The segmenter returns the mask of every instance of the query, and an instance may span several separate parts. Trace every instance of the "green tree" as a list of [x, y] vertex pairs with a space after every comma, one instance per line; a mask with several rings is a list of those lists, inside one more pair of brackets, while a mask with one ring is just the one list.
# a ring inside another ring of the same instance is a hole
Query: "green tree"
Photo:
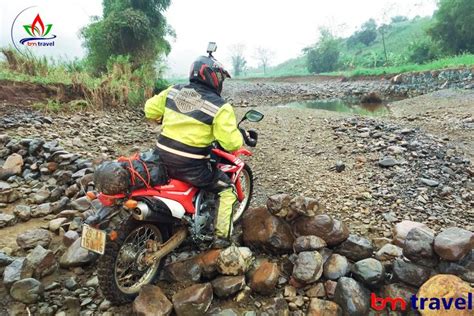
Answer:
[[327, 72], [336, 70], [338, 64], [340, 52], [339, 45], [339, 40], [333, 36], [329, 30], [325, 29], [320, 29], [320, 39], [314, 47], [306, 49], [307, 66], [308, 70], [312, 73], [316, 73]]
[[137, 68], [144, 64], [152, 66], [161, 55], [169, 53], [170, 45], [165, 38], [166, 35], [174, 35], [167, 23], [163, 13], [170, 5], [171, 0], [103, 0], [103, 16], [94, 18], [91, 24], [82, 29], [81, 33], [85, 40], [85, 46], [88, 52], [87, 59], [89, 66], [97, 72], [105, 72], [109, 59], [121, 55], [128, 55], [133, 67]]
[[441, 55], [436, 45], [428, 38], [420, 41], [414, 42], [409, 45], [409, 57], [408, 55], [409, 61], [414, 63], [421, 64], [428, 62], [437, 58]]
[[435, 22], [428, 32], [432, 39], [439, 42], [442, 47], [446, 52], [451, 53], [469, 52], [474, 53], [474, 0], [440, 0], [438, 10], [435, 12], [434, 17]]
[[354, 44], [359, 42], [364, 44], [366, 46], [370, 45], [376, 38], [377, 36], [377, 27], [376, 23], [374, 19], [370, 19], [367, 21], [362, 25], [360, 30], [356, 32], [349, 38], [348, 43], [350, 44]]
[[245, 46], [245, 45], [238, 43], [240, 44], [234, 44], [234, 45], [230, 47], [231, 56], [231, 60], [233, 69], [233, 75], [237, 77], [241, 75], [244, 70], [245, 70], [247, 62], [244, 56]]

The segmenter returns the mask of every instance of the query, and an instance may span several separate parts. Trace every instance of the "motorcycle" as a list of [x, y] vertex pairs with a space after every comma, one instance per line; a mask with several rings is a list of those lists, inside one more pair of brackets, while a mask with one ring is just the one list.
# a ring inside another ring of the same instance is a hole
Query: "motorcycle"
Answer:
[[[108, 195], [91, 191], [86, 194], [91, 200], [97, 199], [101, 206], [97, 212], [86, 219], [83, 226], [81, 244], [83, 248], [101, 255], [98, 260], [97, 269], [99, 285], [105, 297], [114, 304], [122, 304], [130, 302], [137, 296], [142, 286], [153, 282], [158, 276], [166, 256], [178, 247], [189, 237], [198, 244], [212, 240], [212, 226], [215, 210], [215, 195], [176, 179], [170, 179], [167, 184], [150, 188], [137, 189], [129, 194]], [[243, 147], [231, 154], [214, 145], [210, 161], [228, 175], [234, 185], [238, 201], [233, 210], [233, 223], [237, 222], [249, 206], [253, 189], [253, 178], [251, 169], [241, 158], [241, 156], [252, 156], [251, 152]], [[256, 110], [249, 110], [238, 124], [247, 145], [251, 147], [256, 147], [258, 135], [254, 130], [245, 131], [239, 126], [243, 121], [258, 122], [265, 116]]]

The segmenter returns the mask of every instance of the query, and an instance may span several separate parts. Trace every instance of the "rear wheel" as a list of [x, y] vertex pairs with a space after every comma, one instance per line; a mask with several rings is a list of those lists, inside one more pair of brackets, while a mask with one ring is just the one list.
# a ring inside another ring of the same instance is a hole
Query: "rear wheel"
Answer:
[[143, 285], [152, 283], [158, 275], [164, 261], [163, 259], [150, 265], [144, 264], [142, 258], [146, 251], [146, 244], [148, 240], [152, 240], [161, 244], [165, 242], [168, 236], [166, 230], [162, 229], [151, 223], [129, 220], [124, 226], [124, 228], [115, 241], [108, 241], [106, 247], [104, 255], [99, 259], [98, 266], [98, 276], [100, 288], [105, 297], [114, 304], [118, 305], [130, 302], [137, 296], [140, 290]]
[[247, 165], [245, 165], [241, 172], [239, 176], [242, 189], [244, 195], [244, 199], [241, 203], [237, 202], [234, 207], [233, 212], [233, 222], [235, 223], [239, 221], [243, 214], [249, 207], [253, 192], [253, 174], [251, 168]]

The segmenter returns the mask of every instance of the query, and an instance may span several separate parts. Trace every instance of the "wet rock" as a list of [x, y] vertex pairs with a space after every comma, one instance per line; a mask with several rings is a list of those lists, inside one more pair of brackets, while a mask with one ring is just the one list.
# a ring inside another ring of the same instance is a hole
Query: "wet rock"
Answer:
[[405, 243], [403, 249], [403, 255], [412, 261], [423, 265], [434, 266], [437, 260], [436, 260], [433, 248], [434, 238], [434, 232], [420, 228], [415, 228], [410, 230], [405, 239]]
[[47, 230], [43, 229], [30, 229], [18, 235], [16, 239], [18, 246], [25, 250], [34, 248], [39, 245], [45, 248], [48, 248], [52, 240], [51, 234]]
[[64, 285], [67, 289], [72, 291], [76, 289], [78, 286], [78, 282], [77, 282], [75, 277], [70, 277], [65, 280]]
[[197, 256], [195, 260], [200, 266], [202, 275], [208, 278], [210, 278], [214, 277], [217, 273], [217, 260], [220, 254], [221, 250], [219, 249], [214, 249], [207, 251]]
[[13, 215], [8, 214], [0, 213], [0, 228], [11, 226], [15, 225], [17, 221], [17, 218]]
[[464, 257], [459, 261], [454, 262], [450, 261], [441, 261], [437, 268], [438, 272], [444, 274], [453, 274], [458, 276], [462, 279], [467, 282], [474, 283], [474, 248], [470, 253]]
[[41, 299], [42, 299], [44, 292], [44, 288], [42, 284], [37, 280], [33, 278], [25, 278], [14, 283], [10, 289], [10, 295], [16, 300], [26, 304], [30, 304], [35, 303]]
[[442, 258], [449, 261], [456, 261], [461, 259], [469, 253], [474, 247], [474, 233], [460, 228], [452, 227], [442, 231], [441, 233], [437, 235], [434, 241], [434, 249], [437, 254]]
[[147, 284], [142, 287], [140, 291], [139, 296], [134, 300], [133, 305], [133, 310], [137, 315], [144, 316], [164, 315], [165, 316], [170, 315], [174, 307], [160, 288], [156, 286]]
[[66, 251], [61, 257], [59, 262], [61, 268], [78, 267], [86, 265], [92, 263], [97, 257], [96, 255], [88, 251], [80, 246], [81, 242], [81, 239], [77, 239]]
[[33, 272], [33, 277], [39, 279], [54, 272], [58, 266], [54, 253], [50, 250], [46, 250], [40, 245], [38, 245], [30, 252], [26, 258], [27, 265]]
[[341, 316], [343, 315], [341, 307], [337, 304], [333, 302], [316, 298], [312, 298], [310, 302], [306, 316], [311, 316]]
[[429, 231], [430, 229], [424, 224], [417, 222], [410, 221], [406, 220], [403, 221], [395, 225], [393, 229], [393, 244], [403, 248], [405, 241], [405, 239], [411, 229], [416, 228], [420, 228], [425, 229]]
[[432, 271], [428, 267], [420, 266], [410, 262], [406, 262], [401, 259], [396, 259], [393, 264], [393, 273], [396, 278], [401, 281], [407, 284], [415, 286], [419, 286], [425, 282], [430, 276]]
[[385, 157], [378, 161], [379, 166], [386, 168], [389, 168], [398, 165], [399, 163], [398, 161], [391, 157]]
[[294, 264], [293, 272], [292, 276], [299, 282], [304, 284], [308, 284], [316, 282], [321, 276], [323, 272], [323, 260], [320, 254], [316, 251], [309, 252], [303, 252], [299, 253], [297, 258]]
[[246, 283], [245, 282], [245, 276], [222, 276], [215, 279], [211, 282], [215, 295], [221, 298], [225, 298], [231, 296], [245, 288]]
[[20, 280], [24, 278], [28, 278], [32, 276], [32, 272], [31, 269], [28, 269], [26, 263], [26, 258], [17, 258], [9, 265], [5, 268], [3, 276], [3, 282], [4, 286], [8, 288], [15, 282]]
[[305, 197], [303, 196], [297, 196], [290, 201], [289, 206], [290, 210], [299, 215], [310, 217], [317, 215], [320, 213], [320, 206], [318, 201], [314, 199]]
[[367, 258], [357, 262], [353, 265], [351, 270], [355, 279], [360, 282], [370, 287], [376, 287], [382, 284], [384, 280], [385, 274], [385, 269], [381, 262], [375, 259], [371, 258]]
[[246, 273], [250, 267], [254, 259], [253, 255], [249, 248], [243, 247], [238, 247], [232, 246], [220, 252], [217, 261], [217, 268], [218, 272], [224, 275], [238, 275]]
[[290, 195], [286, 194], [275, 194], [277, 195], [270, 196], [267, 200], [266, 206], [267, 206], [268, 211], [269, 211], [274, 215], [279, 217], [284, 218], [288, 216], [290, 211], [289, 206], [291, 199]]
[[12, 257], [4, 252], [2, 251], [0, 251], [0, 268], [3, 267], [10, 265], [15, 259], [16, 258]]
[[184, 260], [173, 262], [164, 267], [164, 275], [165, 279], [171, 282], [198, 282], [201, 277], [201, 268], [199, 264], [193, 259]]
[[[402, 283], [391, 283], [393, 284], [388, 284], [383, 286], [381, 292], [382, 297], [390, 297], [394, 298], [398, 297], [404, 299], [406, 303], [407, 302], [410, 302], [412, 296], [416, 294], [416, 289]], [[402, 310], [400, 304], [396, 304], [395, 309], [395, 310], [400, 311]], [[407, 304], [408, 311], [410, 308], [410, 304]]]
[[345, 224], [338, 220], [334, 220], [329, 216], [324, 214], [311, 217], [301, 217], [296, 219], [293, 225], [294, 231], [296, 236], [305, 236], [312, 235], [317, 236], [321, 238], [330, 246], [334, 246], [339, 244], [349, 237], [349, 231]]
[[344, 256], [354, 261], [358, 261], [367, 258], [371, 257], [373, 252], [373, 245], [368, 239], [351, 234], [344, 242], [337, 247], [335, 251]]
[[13, 212], [15, 216], [19, 219], [23, 221], [28, 221], [31, 217], [31, 207], [26, 205], [16, 205], [14, 210]]
[[245, 245], [252, 247], [260, 248], [270, 252], [284, 253], [291, 252], [294, 240], [290, 226], [285, 221], [278, 217], [274, 216], [264, 207], [251, 209], [244, 214], [242, 222], [243, 238]]
[[342, 308], [344, 315], [361, 316], [368, 315], [370, 308], [370, 298], [369, 291], [358, 282], [350, 278], [342, 277], [337, 283], [334, 295], [334, 301]]
[[62, 240], [64, 245], [67, 247], [71, 246], [78, 238], [79, 240], [79, 235], [76, 231], [68, 230], [64, 235]]
[[336, 280], [345, 275], [349, 272], [349, 263], [346, 257], [342, 256], [338, 254], [332, 254], [324, 264], [323, 269], [323, 274], [325, 278], [332, 280]]
[[420, 297], [436, 298], [448, 301], [451, 299], [457, 301], [461, 298], [467, 303], [464, 304], [464, 309], [457, 310], [452, 308], [446, 310], [441, 302], [440, 307], [438, 310], [420, 309], [420, 313], [424, 316], [437, 315], [456, 315], [463, 316], [472, 315], [472, 309], [471, 311], [467, 309], [468, 296], [473, 293], [473, 288], [467, 283], [463, 281], [457, 276], [440, 274], [432, 277], [421, 286], [418, 292], [417, 296]]
[[321, 249], [327, 246], [326, 242], [321, 238], [316, 236], [301, 236], [297, 238], [296, 238], [294, 243], [293, 246], [294, 251], [297, 253], [304, 251], [320, 250]]
[[276, 288], [280, 274], [280, 272], [277, 264], [267, 261], [265, 261], [260, 265], [252, 275], [250, 279], [249, 286], [252, 290], [261, 294], [268, 295], [274, 292]]
[[86, 197], [82, 197], [80, 198], [75, 200], [70, 203], [71, 208], [82, 212], [88, 210], [91, 206], [90, 200]]
[[210, 283], [206, 283], [204, 284], [197, 284], [179, 291], [173, 295], [172, 300], [174, 307], [177, 316], [193, 316], [204, 315], [208, 309], [212, 301], [213, 297], [213, 292], [212, 287]]

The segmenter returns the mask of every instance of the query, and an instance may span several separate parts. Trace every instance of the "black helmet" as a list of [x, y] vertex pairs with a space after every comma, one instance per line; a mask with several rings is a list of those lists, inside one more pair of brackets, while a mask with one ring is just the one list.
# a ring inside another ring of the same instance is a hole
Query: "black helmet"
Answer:
[[230, 74], [224, 69], [223, 65], [211, 56], [201, 56], [191, 65], [191, 69], [189, 78], [190, 82], [198, 82], [204, 84], [209, 87], [213, 89], [220, 95], [223, 87], [223, 81], [227, 78], [231, 78]]

